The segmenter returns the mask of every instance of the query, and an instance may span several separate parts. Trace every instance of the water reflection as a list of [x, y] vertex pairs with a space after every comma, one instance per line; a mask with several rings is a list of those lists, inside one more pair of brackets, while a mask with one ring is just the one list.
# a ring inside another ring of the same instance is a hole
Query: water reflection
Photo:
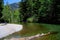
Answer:
[[[5, 38], [10, 38], [14, 37], [18, 38], [23, 37], [35, 35], [39, 33], [46, 33], [50, 31], [59, 31], [60, 32], [59, 30], [60, 28], [60, 24], [59, 26], [55, 25], [45, 24], [33, 23], [23, 23], [23, 28], [24, 26], [23, 30], [22, 30], [19, 32], [17, 32]], [[36, 40], [59, 40], [60, 39], [59, 36], [60, 38], [60, 33], [59, 33], [57, 34], [53, 34], [39, 38], [35, 39]]]

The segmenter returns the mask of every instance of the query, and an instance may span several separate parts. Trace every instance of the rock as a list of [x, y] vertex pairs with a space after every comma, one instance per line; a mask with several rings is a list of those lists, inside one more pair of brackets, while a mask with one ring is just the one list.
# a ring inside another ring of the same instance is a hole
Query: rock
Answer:
[[14, 33], [22, 30], [23, 28], [23, 26], [22, 25], [14, 24], [3, 24], [5, 25], [1, 24], [0, 27], [0, 38], [2, 38]]

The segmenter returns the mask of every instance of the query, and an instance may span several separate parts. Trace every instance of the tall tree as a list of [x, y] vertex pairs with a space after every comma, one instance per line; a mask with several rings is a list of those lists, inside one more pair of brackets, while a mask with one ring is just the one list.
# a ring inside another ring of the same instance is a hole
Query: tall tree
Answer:
[[29, 0], [22, 0], [20, 4], [20, 21], [26, 22], [28, 17], [30, 17], [30, 12], [29, 14], [30, 9], [30, 5], [28, 1]]
[[2, 16], [2, 12], [3, 6], [2, 8], [3, 0], [0, 0], [0, 19]]
[[8, 21], [9, 23], [13, 23], [13, 16], [14, 12], [13, 11], [9, 5], [7, 1], [7, 5], [5, 6], [4, 7], [2, 14], [3, 12], [3, 19], [7, 21], [4, 22]]
[[[52, 16], [53, 16], [52, 21], [53, 19], [54, 23], [60, 23], [60, 1], [58, 0], [54, 0], [53, 3], [53, 12]], [[53, 15], [53, 14], [54, 14], [55, 15]]]
[[[38, 23], [39, 21], [42, 22], [53, 23], [60, 20], [60, 2], [59, 4], [60, 1], [58, 0], [29, 0], [31, 1], [27, 0], [22, 0], [22, 2], [20, 4], [20, 16], [22, 21], [26, 21], [28, 17], [29, 18], [31, 19], [31, 18], [36, 22], [37, 21]], [[38, 20], [36, 20], [36, 19], [37, 19]]]
[[41, 6], [39, 10], [40, 18], [39, 16], [39, 21], [42, 22], [49, 22], [49, 20], [51, 20], [52, 15], [51, 17], [52, 14], [51, 11], [52, 13], [51, 8], [52, 4], [51, 6], [52, 2], [52, 0], [40, 0], [41, 4]]
[[1, 19], [2, 15], [3, 5], [3, 0], [0, 0], [0, 22], [4, 20]]

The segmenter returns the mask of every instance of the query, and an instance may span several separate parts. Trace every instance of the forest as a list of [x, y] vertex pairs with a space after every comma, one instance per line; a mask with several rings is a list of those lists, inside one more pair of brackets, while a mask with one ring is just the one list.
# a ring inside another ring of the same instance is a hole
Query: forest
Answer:
[[[21, 0], [21, 2], [18, 3], [19, 7], [17, 9], [14, 10], [11, 8], [10, 4], [7, 2], [7, 5], [4, 5], [4, 3], [3, 0], [0, 0], [0, 23], [13, 23], [13, 24], [22, 24], [24, 28], [23, 29], [23, 30], [15, 34], [17, 36], [17, 35], [21, 37], [32, 36], [32, 35], [35, 35], [39, 33], [57, 32], [57, 34], [52, 34], [47, 36], [44, 36], [35, 40], [60, 40], [60, 25], [58, 25], [58, 24], [60, 24], [60, 1], [59, 0]], [[12, 36], [14, 36], [13, 34]], [[56, 24], [57, 24], [57, 25]], [[32, 30], [32, 31], [31, 30]]]
[[4, 0], [2, 0], [0, 4], [1, 5], [0, 8], [1, 12], [0, 13], [0, 21], [1, 19], [0, 23], [4, 22], [13, 23], [27, 22], [30, 23], [46, 23], [55, 24], [59, 24], [60, 22], [60, 12], [59, 14], [60, 10], [60, 1], [58, 0], [21, 0], [21, 2], [19, 2], [19, 8], [15, 10], [11, 10], [13, 9], [9, 6], [8, 2], [6, 6], [2, 5], [4, 4], [3, 1]]

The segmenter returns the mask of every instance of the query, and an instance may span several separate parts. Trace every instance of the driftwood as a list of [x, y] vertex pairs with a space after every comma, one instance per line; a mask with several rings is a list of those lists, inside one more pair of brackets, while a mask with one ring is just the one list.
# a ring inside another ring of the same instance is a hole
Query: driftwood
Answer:
[[45, 33], [34, 35], [35, 36], [25, 37], [21, 38], [17, 38], [5, 39], [3, 40], [32, 40], [39, 37], [46, 36], [52, 34], [57, 34], [59, 32], [49, 32], [47, 33], [43, 34]]

